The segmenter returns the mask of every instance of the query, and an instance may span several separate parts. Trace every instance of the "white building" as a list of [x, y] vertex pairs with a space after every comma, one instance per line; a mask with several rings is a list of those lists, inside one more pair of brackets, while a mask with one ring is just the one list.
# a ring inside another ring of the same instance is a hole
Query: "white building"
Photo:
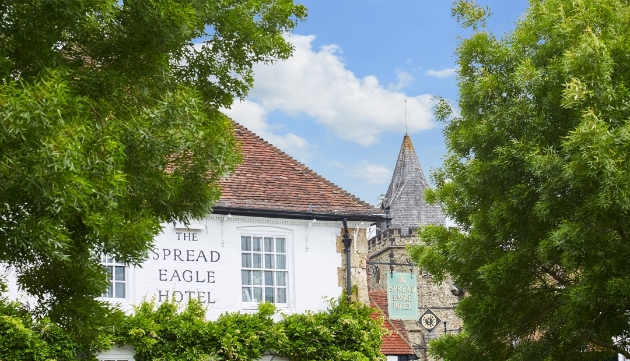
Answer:
[[[243, 127], [236, 125], [235, 135], [242, 142], [243, 162], [234, 173], [222, 182], [223, 193], [211, 216], [188, 225], [166, 224], [157, 239], [147, 261], [139, 268], [126, 267], [112, 259], [102, 260], [111, 270], [111, 285], [104, 297], [108, 298], [127, 309], [145, 299], [155, 299], [158, 303], [171, 298], [180, 303], [194, 297], [208, 306], [208, 319], [216, 319], [221, 313], [255, 310], [258, 302], [266, 301], [275, 303], [280, 310], [288, 313], [325, 310], [327, 306], [325, 299], [337, 297], [342, 293], [345, 283], [345, 259], [341, 239], [343, 218], [347, 219], [353, 241], [351, 253], [352, 284], [358, 286], [359, 301], [368, 302], [365, 264], [368, 248], [365, 232], [370, 223], [384, 221], [384, 212], [362, 201], [325, 179]], [[116, 348], [98, 356], [102, 360], [133, 360], [133, 350], [129, 348]]]

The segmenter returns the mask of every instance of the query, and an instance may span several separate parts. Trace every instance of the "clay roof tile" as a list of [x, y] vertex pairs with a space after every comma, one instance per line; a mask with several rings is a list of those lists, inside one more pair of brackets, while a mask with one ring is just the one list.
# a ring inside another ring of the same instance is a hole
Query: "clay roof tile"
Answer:
[[[389, 331], [388, 334], [383, 337], [383, 342], [381, 346], [381, 353], [388, 355], [417, 355], [411, 346], [408, 340], [408, 334], [403, 322], [400, 320], [389, 320], [388, 310], [387, 295], [386, 291], [371, 291], [369, 295], [371, 306], [381, 311], [385, 318], [383, 326]], [[373, 316], [375, 318], [379, 316], [376, 312]]]
[[377, 218], [385, 218], [385, 212], [361, 200], [310, 169], [236, 122], [234, 134], [241, 144], [243, 155], [243, 162], [237, 167], [236, 171], [221, 181], [223, 192], [214, 209], [254, 209], [300, 213], [308, 212], [343, 216], [350, 215]]

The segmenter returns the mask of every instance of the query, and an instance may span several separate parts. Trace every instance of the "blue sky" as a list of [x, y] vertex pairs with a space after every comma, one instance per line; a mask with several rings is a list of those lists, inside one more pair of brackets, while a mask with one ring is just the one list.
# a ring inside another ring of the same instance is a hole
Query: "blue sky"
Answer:
[[[440, 167], [446, 150], [440, 124], [436, 123], [431, 111], [434, 95], [457, 102], [457, 85], [454, 54], [458, 38], [467, 34], [451, 16], [452, 0], [298, 0], [309, 9], [308, 19], [299, 25], [289, 37], [295, 46], [294, 56], [289, 60], [271, 65], [255, 65], [255, 84], [247, 99], [235, 103], [226, 113], [231, 117], [326, 178], [367, 202], [376, 204], [380, 195], [386, 192], [405, 131], [405, 98], [407, 113], [407, 129], [428, 181], [431, 169]], [[510, 30], [527, 7], [527, 0], [477, 0], [478, 4], [489, 7], [492, 13], [488, 27], [497, 34]]]

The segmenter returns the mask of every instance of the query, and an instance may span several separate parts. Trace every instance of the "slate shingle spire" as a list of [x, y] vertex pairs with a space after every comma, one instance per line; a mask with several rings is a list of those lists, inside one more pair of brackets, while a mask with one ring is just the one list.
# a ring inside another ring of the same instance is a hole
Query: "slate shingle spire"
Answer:
[[424, 195], [425, 191], [429, 186], [424, 175], [410, 138], [407, 133], [405, 134], [391, 181], [387, 192], [383, 201], [382, 206], [392, 219], [389, 223], [389, 228], [401, 228], [403, 235], [411, 228], [416, 228], [420, 225], [436, 224], [441, 225], [445, 225], [445, 218], [439, 205], [430, 205], [425, 202]]

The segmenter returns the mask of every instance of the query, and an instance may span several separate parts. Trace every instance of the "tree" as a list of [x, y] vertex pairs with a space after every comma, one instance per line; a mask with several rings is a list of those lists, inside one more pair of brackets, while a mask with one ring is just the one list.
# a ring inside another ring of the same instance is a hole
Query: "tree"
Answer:
[[413, 258], [440, 280], [450, 273], [455, 283], [467, 292], [456, 308], [465, 325], [462, 334], [445, 337], [432, 344], [433, 353], [447, 360], [595, 360], [621, 353], [630, 358], [630, 273], [627, 266], [630, 259], [630, 103], [630, 37], [630, 2], [621, 0], [531, 0], [527, 11], [511, 31], [498, 38], [483, 25], [488, 11], [464, 0], [455, 4], [453, 14], [466, 26], [472, 26], [472, 35], [458, 44], [459, 113], [455, 113], [444, 100], [436, 108], [437, 117], [446, 123], [444, 131], [448, 152], [443, 167], [432, 175], [437, 188], [427, 196], [431, 201], [441, 203], [446, 214], [462, 229], [427, 227], [420, 231], [424, 244], [411, 250]]
[[17, 272], [19, 285], [38, 300], [36, 311], [89, 339], [88, 328], [96, 329], [107, 306], [97, 300], [106, 286], [105, 270], [100, 264], [100, 254], [107, 254], [126, 264], [141, 264], [163, 222], [186, 221], [206, 215], [219, 195], [218, 181], [238, 164], [238, 146], [232, 136], [232, 123], [217, 110], [221, 107], [229, 107], [235, 97], [243, 98], [253, 83], [252, 65], [257, 62], [271, 62], [289, 57], [293, 47], [282, 36], [306, 16], [306, 9], [290, 0], [157, 1], [153, 0], [27, 1], [0, 0], [0, 261]]

